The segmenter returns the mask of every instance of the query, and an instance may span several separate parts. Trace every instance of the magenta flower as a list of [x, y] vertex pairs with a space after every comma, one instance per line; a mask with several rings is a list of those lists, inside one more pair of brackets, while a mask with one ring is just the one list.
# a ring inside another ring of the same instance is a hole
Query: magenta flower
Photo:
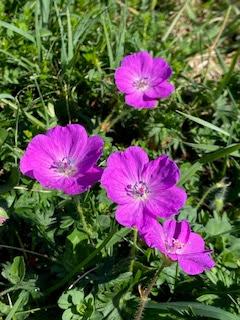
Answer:
[[148, 52], [142, 51], [144, 52], [138, 52], [127, 56], [122, 60], [121, 65], [115, 72], [115, 82], [118, 89], [122, 92], [126, 94], [125, 99], [126, 104], [138, 109], [147, 108], [154, 108], [157, 104], [157, 100], [166, 98], [174, 91], [174, 87], [168, 80], [172, 73], [172, 70], [167, 62], [162, 58], [153, 58]]
[[148, 156], [142, 148], [138, 147], [129, 147], [123, 152], [115, 152], [108, 157], [106, 170], [105, 169], [101, 179], [101, 185], [106, 189], [108, 197], [114, 202], [118, 204], [115, 217], [120, 224], [127, 227], [136, 227], [140, 230], [145, 226], [151, 226], [152, 221], [158, 217], [167, 218], [178, 213], [179, 209], [183, 206], [186, 200], [186, 194], [184, 190], [176, 186], [180, 176], [179, 170], [176, 164], [165, 155], [161, 156], [155, 160], [149, 161]]
[[0, 225], [4, 224], [8, 219], [8, 217], [4, 216], [0, 216]]
[[174, 261], [178, 261], [179, 265], [183, 271], [190, 275], [199, 274], [214, 267], [215, 264], [210, 255], [210, 250], [205, 250], [205, 245], [204, 241], [200, 235], [191, 231], [189, 222], [185, 220], [178, 222], [174, 220], [168, 220], [163, 223], [163, 227], [162, 225], [156, 222], [149, 229], [145, 229], [146, 231], [142, 231], [142, 235], [145, 241], [149, 246], [157, 249], [164, 254]]
[[101, 179], [102, 169], [96, 166], [96, 162], [101, 157], [103, 146], [103, 139], [98, 136], [88, 137], [85, 128], [77, 124], [72, 124], [65, 127], [57, 126], [51, 129], [44, 134], [40, 134], [34, 137], [29, 144], [25, 153], [21, 159], [20, 164], [20, 169], [22, 173], [37, 180], [42, 186], [47, 188], [61, 190], [65, 193], [72, 195], [78, 194], [83, 192], [95, 183]]

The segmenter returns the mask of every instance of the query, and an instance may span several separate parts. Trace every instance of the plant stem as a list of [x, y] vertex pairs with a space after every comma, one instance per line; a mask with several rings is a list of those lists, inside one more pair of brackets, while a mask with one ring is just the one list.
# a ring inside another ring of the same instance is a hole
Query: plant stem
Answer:
[[198, 211], [203, 204], [206, 199], [210, 193], [214, 192], [217, 188], [218, 189], [225, 187], [225, 185], [223, 181], [224, 180], [222, 180], [217, 183], [216, 183], [208, 189], [206, 191], [203, 195], [202, 198], [201, 198], [196, 206], [196, 210]]
[[133, 231], [133, 244], [131, 252], [131, 258], [130, 267], [129, 271], [132, 272], [133, 272], [133, 269], [135, 261], [136, 249], [138, 234], [138, 232], [136, 228], [134, 228]]
[[77, 212], [79, 213], [79, 217], [82, 224], [83, 229], [87, 234], [90, 238], [92, 236], [92, 232], [91, 231], [88, 227], [84, 214], [82, 207], [78, 198], [76, 197], [74, 197], [74, 199], [76, 206]]
[[99, 126], [99, 129], [104, 132], [109, 132], [109, 131], [116, 123], [127, 115], [132, 110], [127, 110], [129, 109], [121, 111], [114, 119], [115, 110], [112, 111]]
[[156, 272], [148, 287], [140, 294], [140, 299], [141, 299], [138, 310], [137, 311], [135, 315], [135, 316], [134, 320], [141, 320], [142, 318], [143, 312], [148, 299], [148, 297], [157, 280], [159, 275], [166, 265], [166, 263], [164, 260], [162, 264]]
[[68, 88], [67, 84], [64, 84], [64, 88], [65, 96], [66, 104], [68, 119], [69, 124], [71, 124], [71, 116], [69, 104]]
[[57, 258], [47, 256], [46, 254], [41, 254], [34, 251], [28, 250], [24, 248], [20, 248], [12, 246], [4, 245], [0, 244], [0, 248], [4, 248], [9, 249], [16, 250], [27, 253], [41, 257], [49, 260], [53, 262], [58, 263], [56, 259]]

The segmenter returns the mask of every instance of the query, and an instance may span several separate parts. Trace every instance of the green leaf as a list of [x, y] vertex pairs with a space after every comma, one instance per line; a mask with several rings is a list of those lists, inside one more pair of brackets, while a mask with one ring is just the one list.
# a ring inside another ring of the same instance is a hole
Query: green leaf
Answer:
[[224, 130], [204, 120], [200, 118], [192, 116], [177, 110], [178, 113], [191, 120], [199, 124], [212, 130], [216, 131], [225, 135], [230, 136], [230, 134]]
[[9, 314], [11, 308], [9, 308], [11, 307], [5, 304], [0, 301], [0, 316], [2, 314], [6, 315]]
[[115, 244], [121, 241], [122, 241], [123, 238], [128, 235], [131, 231], [131, 229], [123, 228], [122, 228], [114, 234], [109, 242], [107, 243], [106, 248], [107, 249], [111, 247]]
[[72, 244], [74, 250], [76, 246], [82, 241], [88, 239], [88, 237], [86, 233], [82, 232], [77, 229], [74, 229], [72, 233], [71, 233], [67, 238]]
[[114, 229], [106, 238], [106, 239], [102, 241], [100, 245], [98, 245], [96, 249], [85, 259], [82, 261], [70, 272], [62, 279], [53, 286], [47, 289], [45, 293], [47, 295], [48, 295], [56, 290], [68, 282], [73, 276], [77, 274], [93, 259], [97, 256], [97, 254], [101, 252], [102, 249], [106, 247], [109, 242], [112, 238], [115, 233], [115, 231]]
[[73, 316], [73, 314], [71, 310], [72, 309], [68, 309], [66, 310], [65, 310], [62, 316], [62, 320], [71, 320]]
[[224, 320], [239, 320], [239, 317], [236, 316], [222, 309], [215, 307], [199, 303], [193, 302], [180, 302], [160, 303], [149, 302], [146, 304], [146, 308], [152, 309], [167, 310], [173, 310], [183, 312], [181, 311], [186, 311], [191, 310], [196, 316], [209, 318], [213, 319]]
[[4, 93], [1, 93], [0, 96], [0, 100], [3, 99], [10, 99], [15, 100], [15, 99], [12, 95]]
[[111, 222], [111, 218], [107, 215], [99, 215], [97, 218], [97, 222], [102, 229], [105, 229], [110, 227]]
[[10, 30], [14, 32], [19, 34], [28, 40], [29, 40], [34, 43], [35, 43], [35, 40], [33, 36], [27, 32], [22, 30], [19, 28], [11, 24], [4, 21], [0, 20], [0, 26], [1, 26]]
[[25, 264], [24, 260], [22, 256], [19, 256], [15, 257], [12, 264], [9, 263], [5, 264], [4, 268], [2, 272], [2, 276], [8, 280], [13, 284], [17, 284], [24, 280], [25, 274]]
[[202, 166], [201, 163], [197, 162], [195, 162], [190, 168], [190, 169], [185, 171], [185, 173], [181, 175], [181, 179], [180, 180], [179, 185], [184, 185], [184, 183], [190, 179], [197, 171], [201, 170]]
[[225, 212], [221, 218], [219, 215], [215, 215], [215, 217], [210, 219], [209, 220], [205, 227], [205, 229], [208, 235], [213, 236], [219, 235], [226, 232], [231, 230], [231, 224], [230, 224], [227, 216]]
[[11, 191], [15, 185], [16, 186], [18, 184], [20, 176], [20, 174], [17, 167], [12, 167], [10, 174], [6, 181], [0, 185], [0, 194], [3, 193], [5, 193]]

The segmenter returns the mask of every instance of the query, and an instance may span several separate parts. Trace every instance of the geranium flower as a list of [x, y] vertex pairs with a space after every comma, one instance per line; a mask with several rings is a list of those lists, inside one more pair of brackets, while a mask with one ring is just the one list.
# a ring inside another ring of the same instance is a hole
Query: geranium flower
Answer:
[[178, 213], [179, 209], [183, 206], [186, 200], [186, 194], [184, 190], [176, 186], [180, 176], [179, 170], [176, 164], [165, 155], [161, 156], [155, 160], [150, 161], [145, 151], [139, 147], [130, 147], [122, 152], [115, 152], [108, 157], [106, 169], [105, 169], [101, 179], [101, 185], [106, 189], [108, 197], [114, 202], [118, 204], [115, 217], [120, 224], [127, 227], [136, 227], [140, 230], [145, 225], [151, 226], [151, 222], [158, 217], [167, 218]]
[[101, 179], [102, 169], [96, 166], [96, 162], [101, 157], [103, 146], [103, 139], [98, 136], [88, 137], [87, 133], [83, 126], [76, 124], [72, 124], [65, 127], [57, 126], [47, 131], [46, 134], [40, 134], [34, 137], [29, 144], [20, 162], [20, 169], [22, 173], [37, 180], [43, 187], [60, 190], [67, 194], [73, 195], [78, 194], [83, 192], [95, 183]]
[[8, 219], [8, 217], [4, 216], [0, 216], [0, 225], [3, 225]]
[[154, 108], [157, 104], [157, 100], [166, 98], [174, 91], [174, 87], [168, 80], [172, 73], [172, 70], [167, 62], [162, 58], [153, 58], [148, 52], [142, 51], [144, 52], [138, 52], [127, 56], [122, 60], [121, 65], [115, 72], [115, 82], [118, 89], [122, 92], [126, 94], [125, 99], [126, 104], [138, 109], [147, 108]]
[[151, 227], [142, 232], [142, 236], [148, 246], [158, 249], [162, 253], [167, 256], [174, 261], [178, 261], [179, 265], [183, 271], [190, 275], [194, 275], [199, 274], [214, 267], [215, 264], [210, 255], [210, 250], [205, 250], [205, 245], [204, 241], [200, 235], [191, 231], [189, 222], [185, 220], [178, 222], [174, 220], [168, 220], [163, 223], [163, 226], [157, 222], [153, 223]]

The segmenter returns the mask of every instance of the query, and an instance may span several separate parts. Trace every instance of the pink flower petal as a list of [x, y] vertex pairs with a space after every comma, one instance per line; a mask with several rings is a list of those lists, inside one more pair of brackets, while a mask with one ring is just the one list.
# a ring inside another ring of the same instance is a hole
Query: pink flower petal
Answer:
[[136, 91], [136, 89], [133, 85], [134, 81], [136, 78], [137, 77], [136, 72], [131, 69], [127, 67], [120, 67], [116, 69], [115, 74], [115, 81], [116, 85], [119, 90], [120, 91], [124, 93], [130, 94]]
[[140, 231], [141, 235], [148, 246], [157, 249], [164, 254], [166, 254], [165, 241], [165, 239], [163, 229], [160, 223], [159, 223], [155, 220], [153, 220], [152, 224], [149, 226], [144, 226]]
[[148, 228], [152, 225], [153, 221], [154, 221], [152, 217], [143, 214], [143, 210], [141, 203], [140, 203], [136, 201], [128, 204], [120, 205], [117, 208], [116, 212], [115, 217], [119, 224], [120, 224], [126, 227], [131, 228], [136, 227], [141, 232], [142, 227]]
[[153, 160], [148, 163], [144, 166], [143, 174], [142, 175], [145, 181], [150, 185], [152, 189], [157, 188], [157, 193], [161, 189], [167, 189], [173, 187], [178, 181], [180, 177], [180, 171], [175, 162], [171, 160], [168, 156], [164, 155], [163, 155], [154, 160]]
[[133, 183], [131, 178], [130, 176], [125, 174], [125, 172], [120, 169], [115, 168], [117, 169], [106, 168], [104, 171], [101, 181], [102, 186], [106, 189], [108, 198], [112, 200], [114, 202], [118, 204], [124, 204], [128, 203], [132, 201], [132, 198], [127, 194], [126, 190], [126, 186], [132, 183]]
[[125, 97], [125, 103], [137, 109], [147, 108], [151, 108], [149, 109], [156, 107], [157, 103], [157, 100], [151, 99], [147, 97], [144, 98], [144, 96], [143, 92], [139, 91], [136, 91], [136, 92], [129, 94], [128, 93]]
[[161, 98], [162, 99], [166, 98], [175, 90], [174, 85], [166, 81], [165, 81], [156, 86], [151, 87], [147, 90], [144, 93], [143, 99], [149, 98], [150, 99], [157, 99]]
[[186, 254], [199, 252], [200, 253], [205, 251], [205, 243], [203, 239], [199, 234], [192, 232], [191, 231], [189, 238], [189, 239], [187, 243], [184, 248], [184, 252], [182, 253]]
[[153, 58], [153, 63], [151, 73], [151, 77], [153, 85], [157, 85], [166, 80], [171, 76], [172, 72], [172, 70], [167, 61], [162, 58], [160, 58], [156, 57], [158, 58]]
[[193, 254], [186, 255], [182, 255], [178, 257], [179, 266], [181, 267], [183, 271], [190, 275], [194, 275], [199, 274], [214, 267], [215, 263], [208, 253], [191, 253]]
[[106, 189], [108, 197], [113, 201], [119, 204], [124, 204], [133, 201], [133, 198], [128, 195], [126, 189], [128, 185], [136, 184], [134, 183], [139, 180], [139, 174], [144, 166], [149, 160], [147, 154], [142, 148], [136, 146], [134, 147], [130, 147], [123, 152], [115, 152], [110, 155], [107, 161], [107, 168], [105, 169], [101, 179], [102, 186]]
[[200, 273], [204, 272], [204, 271], [212, 268], [215, 264], [210, 255], [210, 253], [205, 251], [205, 245], [204, 241], [201, 236], [196, 233], [192, 232], [191, 232], [187, 243], [184, 247], [183, 249], [183, 253], [180, 255], [178, 257], [179, 264], [183, 271], [191, 275], [199, 274]]
[[158, 194], [156, 192], [152, 195], [151, 195], [149, 199], [146, 203], [146, 206], [150, 213], [151, 212], [158, 217], [164, 218], [168, 218], [172, 216], [173, 215], [178, 214], [178, 212], [184, 205], [186, 201], [187, 197], [186, 192], [182, 189], [176, 186], [173, 187], [165, 190], [160, 190]]
[[97, 136], [93, 136], [88, 138], [87, 144], [81, 157], [79, 157], [78, 163], [79, 171], [84, 172], [90, 169], [98, 160], [102, 154], [104, 143], [103, 139], [101, 137]]
[[72, 124], [64, 127], [62, 126], [57, 126], [51, 129], [46, 132], [46, 136], [49, 137], [54, 145], [53, 148], [55, 156], [56, 157], [62, 158], [66, 156], [74, 156], [72, 157], [78, 156], [82, 153], [86, 146], [88, 141], [87, 133], [84, 127], [78, 124]]
[[143, 52], [138, 52], [124, 57], [124, 58], [121, 63], [121, 66], [130, 68], [135, 72], [140, 75], [145, 75], [150, 73], [152, 68], [153, 59], [151, 55], [147, 52], [145, 51], [141, 51]]

